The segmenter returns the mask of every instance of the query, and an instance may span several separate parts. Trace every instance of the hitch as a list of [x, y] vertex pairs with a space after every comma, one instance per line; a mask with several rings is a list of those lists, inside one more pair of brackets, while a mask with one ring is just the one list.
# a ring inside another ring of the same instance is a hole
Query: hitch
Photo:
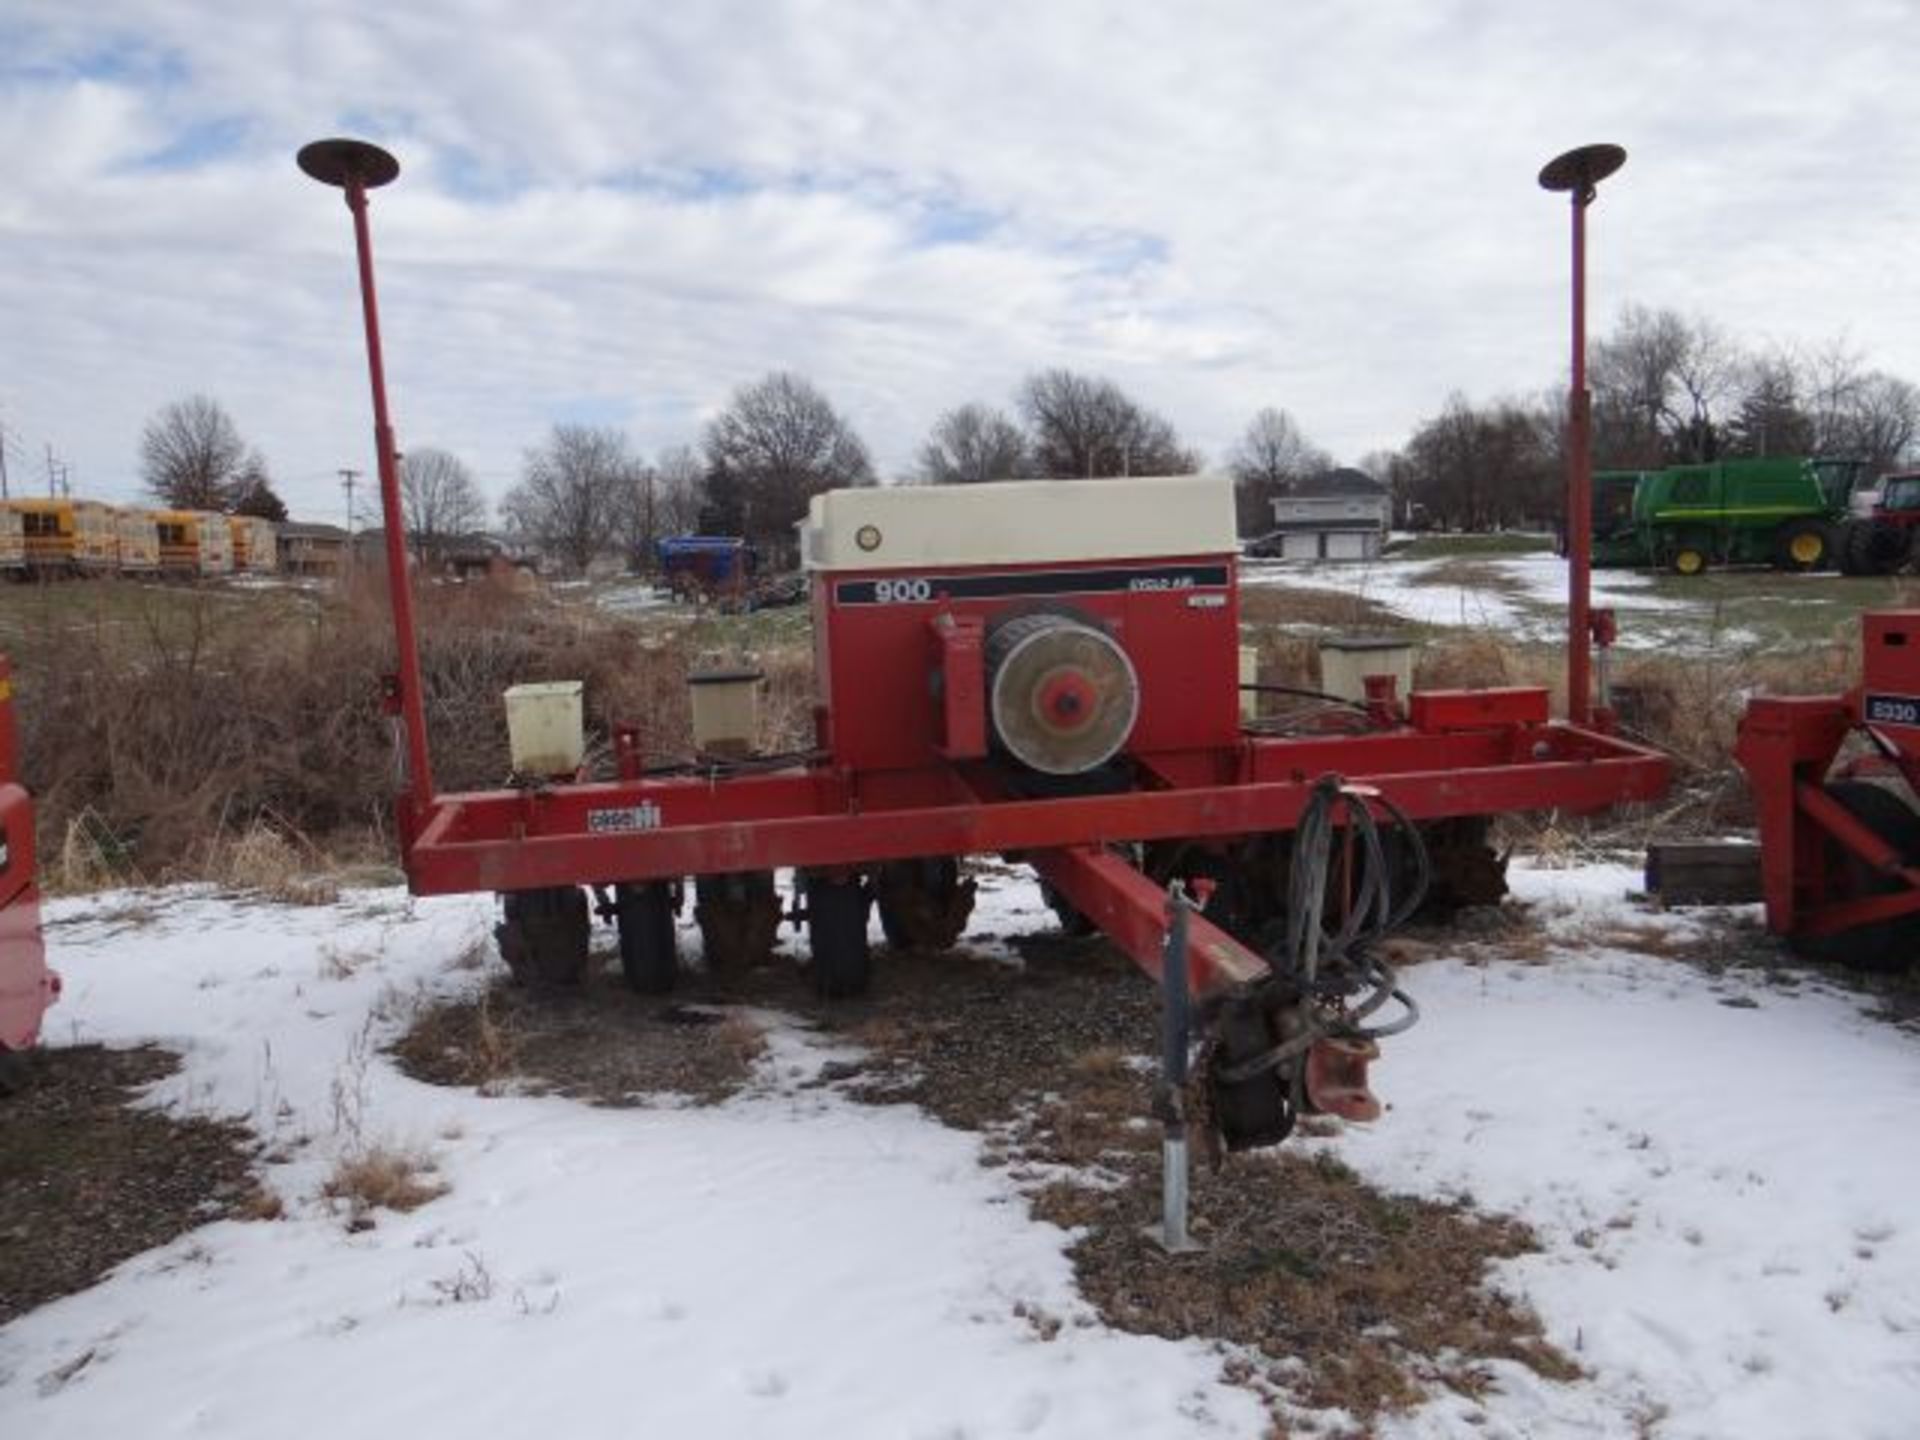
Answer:
[[1369, 1067], [1381, 1054], [1376, 1040], [1359, 1029], [1345, 1012], [1290, 988], [1277, 979], [1253, 994], [1228, 998], [1216, 1010], [1204, 1071], [1214, 1132], [1228, 1153], [1279, 1144], [1289, 1136], [1299, 1115], [1322, 1113], [1361, 1123], [1378, 1120], [1384, 1108], [1369, 1086]]
[[[1117, 850], [1091, 844], [1032, 852], [1027, 856], [1049, 886], [1163, 984], [1168, 1016], [1190, 1003], [1204, 1041], [1199, 1062], [1201, 1136], [1213, 1155], [1265, 1147], [1285, 1141], [1301, 1113], [1325, 1113], [1361, 1123], [1379, 1118], [1384, 1108], [1369, 1087], [1369, 1066], [1379, 1055], [1377, 1040], [1411, 1027], [1419, 1013], [1386, 964], [1368, 953], [1370, 945], [1409, 916], [1424, 893], [1431, 867], [1418, 831], [1387, 797], [1328, 776], [1316, 783], [1293, 846], [1287, 939], [1270, 962], [1200, 913], [1200, 903], [1180, 885], [1165, 890]], [[1170, 1127], [1188, 1122], [1183, 1105], [1163, 1090], [1154, 1113]], [[1389, 872], [1410, 862], [1415, 879], [1404, 895], [1391, 894]], [[1390, 865], [1381, 833], [1391, 824], [1405, 848]], [[1386, 1024], [1370, 1021], [1391, 1000], [1403, 1011]], [[1175, 1071], [1171, 1038], [1164, 1045], [1163, 1078]]]

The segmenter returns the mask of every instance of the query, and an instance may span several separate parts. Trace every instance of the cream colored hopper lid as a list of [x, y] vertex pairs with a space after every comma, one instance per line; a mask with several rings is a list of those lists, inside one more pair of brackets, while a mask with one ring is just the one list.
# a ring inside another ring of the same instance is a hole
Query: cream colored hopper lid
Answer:
[[874, 487], [835, 490], [813, 497], [801, 531], [801, 552], [807, 569], [828, 570], [1010, 564], [1227, 554], [1237, 551], [1233, 486], [1229, 476], [1188, 476], [1064, 481], [1030, 480], [959, 485]]

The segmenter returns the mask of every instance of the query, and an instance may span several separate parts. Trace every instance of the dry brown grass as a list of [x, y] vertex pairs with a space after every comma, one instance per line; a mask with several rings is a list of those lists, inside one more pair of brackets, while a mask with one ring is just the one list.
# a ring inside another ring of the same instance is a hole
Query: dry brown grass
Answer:
[[[76, 599], [47, 604], [41, 622], [9, 642], [18, 680], [24, 774], [36, 794], [50, 882], [67, 889], [200, 877], [290, 899], [323, 898], [290, 878], [313, 869], [318, 852], [341, 858], [390, 854], [391, 726], [380, 705], [381, 676], [393, 665], [383, 589], [371, 584], [328, 596], [159, 591], [115, 624], [104, 624]], [[570, 678], [586, 682], [589, 769], [610, 775], [613, 728], [633, 724], [650, 758], [686, 755], [691, 741], [685, 692], [686, 646], [595, 610], [479, 584], [425, 587], [420, 595], [421, 654], [436, 778], [444, 789], [486, 788], [503, 782], [509, 770], [501, 692], [518, 682]], [[769, 747], [804, 743], [811, 729], [809, 658], [783, 653], [759, 658], [769, 677], [765, 722]]]
[[326, 1199], [347, 1207], [349, 1228], [369, 1228], [372, 1212], [378, 1208], [401, 1212], [412, 1211], [446, 1193], [448, 1186], [431, 1176], [435, 1165], [431, 1157], [418, 1149], [381, 1144], [359, 1147], [343, 1156], [321, 1190]]
[[266, 816], [258, 817], [236, 833], [221, 831], [203, 845], [200, 859], [192, 867], [199, 877], [231, 890], [294, 905], [328, 905], [338, 899], [341, 887], [330, 858], [303, 836], [296, 836]]
[[[1667, 802], [1607, 819], [1622, 843], [1641, 844], [1656, 830], [1668, 834], [1752, 824], [1751, 797], [1733, 754], [1740, 720], [1755, 695], [1839, 694], [1858, 682], [1857, 625], [1837, 630], [1831, 643], [1787, 654], [1715, 653], [1681, 656], [1655, 652], [1616, 652], [1612, 677], [1622, 734], [1667, 752], [1674, 760], [1674, 786]], [[1423, 646], [1416, 667], [1416, 687], [1425, 689], [1533, 686], [1547, 688], [1556, 714], [1565, 708], [1565, 659], [1557, 649], [1513, 645], [1495, 632], [1461, 631], [1434, 637]], [[1587, 823], [1569, 825], [1550, 816], [1545, 822], [1522, 821], [1507, 828], [1531, 851], [1550, 851], [1557, 843], [1571, 856], [1582, 851], [1593, 831]]]
[[496, 990], [488, 988], [475, 1001], [423, 1007], [394, 1049], [408, 1073], [435, 1083], [469, 1085], [485, 1090], [497, 1087], [520, 1070], [521, 1037], [511, 1015], [496, 998]]
[[593, 984], [568, 994], [536, 994], [502, 980], [473, 998], [421, 1005], [408, 1015], [409, 1026], [391, 1048], [404, 1073], [429, 1083], [475, 1087], [488, 1094], [510, 1083], [571, 1095], [605, 1105], [629, 1106], [666, 1093], [696, 1104], [718, 1104], [750, 1086], [769, 1044], [762, 1024], [748, 1015], [671, 1002], [641, 1002], [622, 986]]
[[286, 1211], [283, 1200], [277, 1192], [263, 1185], [257, 1185], [239, 1202], [236, 1212], [241, 1219], [260, 1222], [275, 1221], [285, 1218]]
[[1368, 629], [1405, 630], [1405, 618], [1380, 603], [1359, 594], [1303, 587], [1249, 585], [1240, 590], [1240, 613], [1243, 624], [1263, 631], [1280, 625], [1343, 630]]
[[767, 1052], [768, 1042], [764, 1026], [744, 1015], [730, 1015], [712, 1028], [712, 1039], [715, 1046], [730, 1056], [745, 1071], [751, 1069]]

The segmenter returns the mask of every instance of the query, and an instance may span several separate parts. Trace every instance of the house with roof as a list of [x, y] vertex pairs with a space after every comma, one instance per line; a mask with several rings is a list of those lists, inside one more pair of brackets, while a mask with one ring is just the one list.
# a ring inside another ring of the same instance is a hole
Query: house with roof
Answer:
[[1286, 559], [1311, 560], [1372, 560], [1381, 554], [1392, 514], [1388, 486], [1357, 469], [1342, 467], [1298, 480], [1273, 498], [1274, 530], [1257, 545], [1258, 552]]
[[288, 521], [275, 526], [281, 573], [290, 575], [329, 578], [341, 575], [348, 558], [349, 534], [345, 529], [330, 524]]

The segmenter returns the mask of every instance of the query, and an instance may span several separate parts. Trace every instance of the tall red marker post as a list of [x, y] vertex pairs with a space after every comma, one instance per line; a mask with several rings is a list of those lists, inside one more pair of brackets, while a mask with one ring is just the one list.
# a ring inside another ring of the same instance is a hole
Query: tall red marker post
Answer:
[[1567, 192], [1570, 198], [1572, 241], [1572, 351], [1567, 430], [1566, 534], [1569, 567], [1568, 696], [1568, 721], [1583, 728], [1592, 722], [1591, 503], [1591, 399], [1586, 386], [1585, 323], [1585, 212], [1597, 195], [1597, 183], [1621, 168], [1627, 158], [1624, 148], [1610, 144], [1593, 144], [1568, 151], [1549, 162], [1539, 173], [1539, 184], [1548, 191]]
[[399, 703], [407, 740], [409, 792], [416, 816], [429, 808], [434, 792], [428, 748], [421, 677], [394, 438], [387, 401], [367, 206], [367, 191], [390, 183], [399, 174], [399, 162], [387, 151], [364, 141], [337, 138], [315, 141], [299, 150], [296, 163], [309, 177], [342, 190], [353, 218], [374, 417], [377, 470], [382, 502], [387, 569], [398, 651]]

